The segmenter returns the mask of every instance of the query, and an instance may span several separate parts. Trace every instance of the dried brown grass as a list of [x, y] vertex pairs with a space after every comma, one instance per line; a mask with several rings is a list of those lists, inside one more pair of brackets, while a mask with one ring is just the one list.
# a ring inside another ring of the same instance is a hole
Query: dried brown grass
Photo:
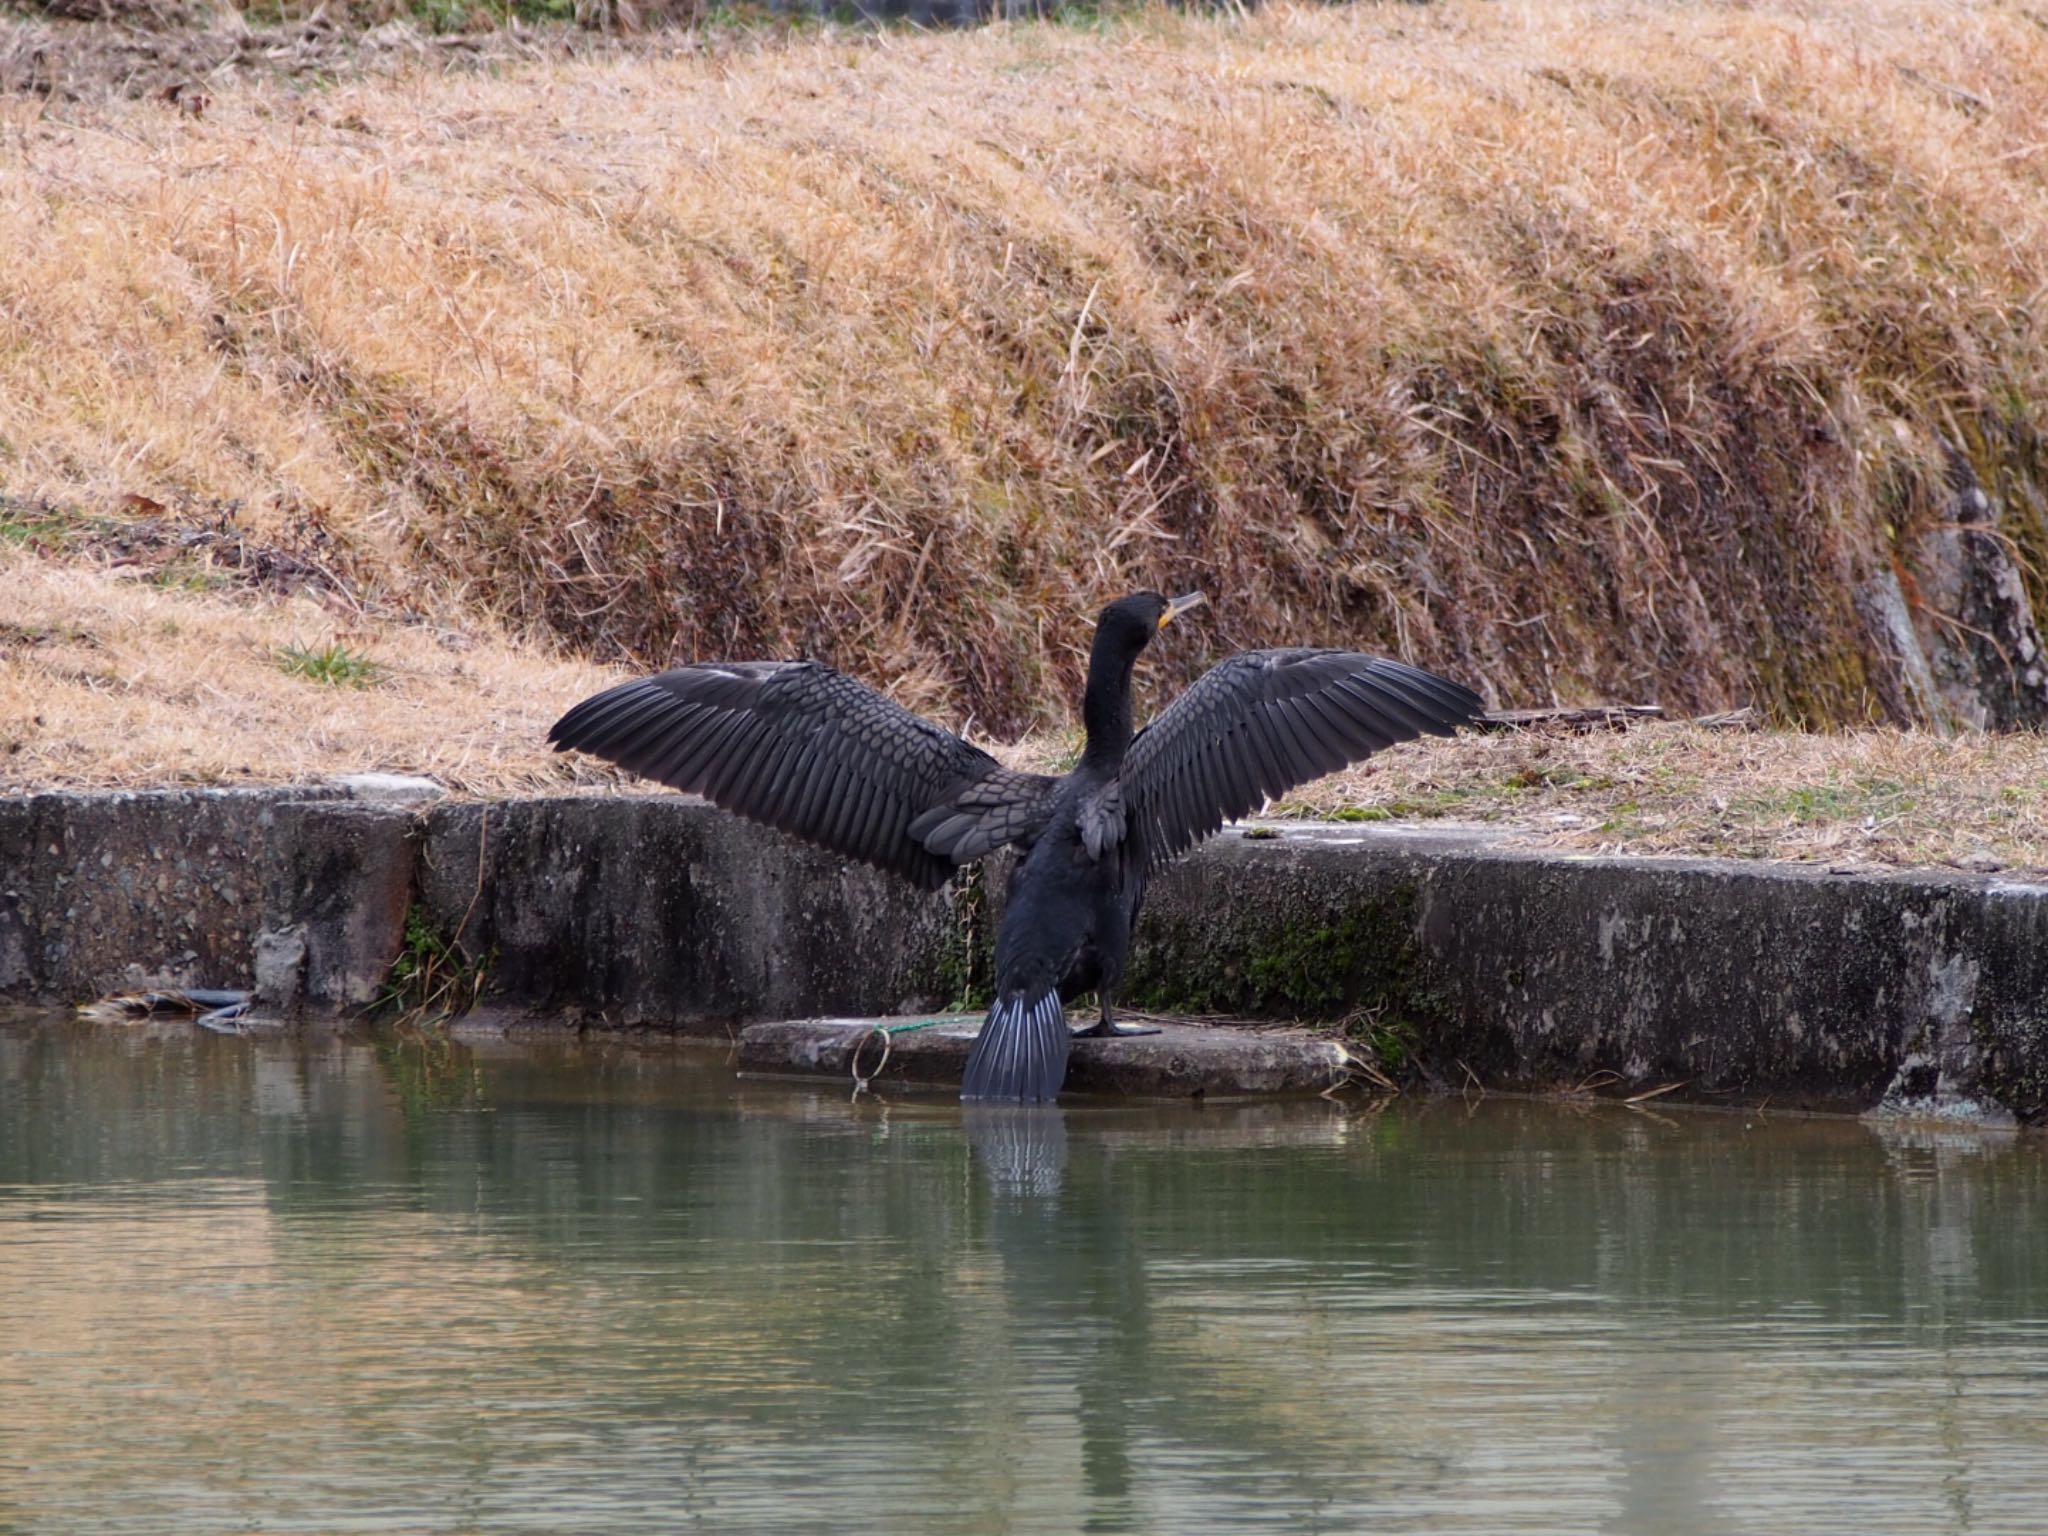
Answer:
[[[541, 657], [470, 621], [459, 627], [385, 622], [309, 596], [271, 597], [231, 587], [208, 591], [158, 585], [149, 574], [62, 562], [0, 545], [0, 794], [44, 788], [302, 782], [340, 773], [378, 770], [432, 775], [459, 791], [505, 793], [576, 784], [582, 770], [545, 749], [545, 732], [564, 704], [617, 679], [598, 667]], [[280, 662], [287, 648], [341, 645], [375, 663], [375, 679], [367, 687], [332, 686], [290, 674]]]
[[1520, 844], [1606, 853], [1671, 853], [1818, 861], [1834, 865], [1955, 865], [1972, 870], [2048, 870], [2048, 743], [2035, 733], [1950, 737], [1886, 730], [1819, 733], [1706, 729], [1683, 724], [1649, 724], [1619, 732], [1581, 735], [1522, 732], [1419, 744], [1323, 782], [1277, 810], [1283, 813], [1366, 821], [1440, 818], [1498, 826]]
[[316, 95], [267, 84], [221, 89], [200, 118], [157, 103], [0, 101], [0, 486], [101, 510], [127, 494], [234, 501], [259, 536], [316, 523], [390, 600], [649, 665], [682, 655], [814, 653], [1006, 732], [1065, 720], [1094, 604], [1136, 584], [1209, 589], [1220, 643], [1327, 640], [1387, 649], [1485, 682], [1500, 703], [1657, 698], [1679, 710], [1757, 703], [1790, 720], [1904, 717], [1909, 707], [1852, 594], [1941, 513], [1938, 433], [1960, 442], [2009, 501], [2023, 554], [2039, 554], [2048, 224], [2048, 31], [2023, 5], [1899, 0], [1672, 7], [1640, 0], [1271, 10], [1244, 20], [1145, 16], [1100, 32], [1027, 25], [945, 37], [832, 37], [723, 58], [591, 61], [356, 81]]
[[[299, 782], [368, 769], [430, 774], [465, 795], [649, 789], [589, 759], [557, 757], [544, 746], [545, 729], [562, 709], [622, 674], [540, 655], [483, 625], [441, 626], [365, 615], [340, 598], [281, 597], [234, 587], [193, 590], [181, 568], [90, 567], [0, 545], [0, 794], [52, 787]], [[1308, 788], [1272, 812], [1365, 821], [1445, 819], [1492, 824], [1510, 842], [1586, 851], [1695, 853], [1864, 863], [2048, 869], [2048, 742], [2033, 734], [1947, 738], [1887, 730], [1813, 734], [1652, 725], [1584, 735], [1525, 732], [1416, 743]], [[370, 686], [333, 687], [288, 674], [279, 661], [287, 647], [343, 645], [377, 666]], [[1062, 768], [1076, 740], [1050, 732], [998, 749], [1014, 764]], [[1188, 660], [1214, 660], [1215, 646], [1191, 629], [1179, 639]], [[1146, 692], [1159, 693], [1161, 669], [1146, 665]]]

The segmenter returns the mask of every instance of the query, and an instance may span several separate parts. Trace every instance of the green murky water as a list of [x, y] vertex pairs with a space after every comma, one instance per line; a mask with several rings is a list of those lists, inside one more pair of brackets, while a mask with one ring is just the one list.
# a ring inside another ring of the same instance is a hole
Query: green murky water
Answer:
[[220, 1039], [179, 1026], [133, 1029], [18, 1017], [0, 1023], [0, 1531], [921, 1531], [2016, 1532], [2048, 1530], [2048, 1140], [1517, 1103], [1071, 1110], [966, 1121], [950, 1103], [849, 1104], [843, 1091], [737, 1080], [703, 1051], [518, 1050]]

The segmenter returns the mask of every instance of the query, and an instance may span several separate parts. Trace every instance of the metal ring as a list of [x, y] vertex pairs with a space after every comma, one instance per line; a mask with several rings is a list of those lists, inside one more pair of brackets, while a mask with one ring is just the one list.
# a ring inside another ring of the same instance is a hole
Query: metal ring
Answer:
[[[854, 1049], [850, 1063], [851, 1074], [855, 1085], [854, 1092], [856, 1097], [865, 1092], [870, 1092], [873, 1080], [884, 1070], [891, 1054], [891, 1038], [889, 1032], [880, 1025], [874, 1025], [861, 1038]], [[882, 1040], [882, 1053], [872, 1072], [864, 1076], [860, 1070], [861, 1055], [869, 1039], [877, 1036]]]

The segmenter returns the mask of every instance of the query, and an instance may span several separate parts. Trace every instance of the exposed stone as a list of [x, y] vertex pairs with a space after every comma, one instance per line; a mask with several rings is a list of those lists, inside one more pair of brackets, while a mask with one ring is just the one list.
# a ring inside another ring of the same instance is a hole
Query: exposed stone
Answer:
[[[1072, 1045], [1066, 1091], [1151, 1097], [1230, 1096], [1319, 1093], [1343, 1083], [1347, 1075], [1346, 1052], [1329, 1038], [1294, 1029], [1234, 1027], [1215, 1024], [1162, 1024], [1158, 1034], [1113, 1040], [1076, 1039]], [[762, 1023], [741, 1030], [738, 1043], [739, 1064], [748, 1071], [834, 1076], [852, 1081], [857, 1058], [862, 1076], [880, 1083], [956, 1090], [981, 1021], [979, 1015], [922, 1026], [903, 1026], [890, 1020], [831, 1019]], [[889, 1035], [886, 1053], [880, 1032], [902, 1030]]]
[[286, 1015], [297, 1012], [303, 1001], [308, 950], [304, 927], [295, 925], [281, 930], [267, 929], [256, 935], [253, 958], [255, 998], [267, 1010]]
[[2048, 725], [2048, 662], [2020, 567], [2002, 524], [2004, 509], [1981, 485], [1967, 456], [1948, 444], [1949, 497], [1944, 520], [1913, 543], [1908, 553], [1915, 601], [1909, 605], [1897, 573], [1884, 571], [1865, 585], [1857, 596], [1866, 618], [1896, 656], [1908, 698], [1905, 717], [1930, 720], [1935, 726], [2007, 730]]
[[1902, 697], [1884, 700], [1894, 718], [1924, 722], [1939, 729], [1952, 728], [1954, 718], [1937, 685], [1922, 637], [1896, 571], [1883, 567], [1858, 589], [1854, 599], [1867, 624], [1896, 661]]
[[385, 773], [361, 773], [336, 776], [327, 782], [353, 800], [391, 804], [419, 804], [442, 799], [446, 793], [445, 788], [434, 779], [422, 776]]

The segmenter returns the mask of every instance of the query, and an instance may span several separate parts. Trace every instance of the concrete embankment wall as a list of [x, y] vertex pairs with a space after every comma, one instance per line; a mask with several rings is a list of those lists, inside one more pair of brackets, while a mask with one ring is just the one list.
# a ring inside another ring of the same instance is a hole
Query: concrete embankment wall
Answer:
[[[1384, 828], [1290, 828], [1220, 837], [1155, 883], [1124, 996], [1134, 1007], [1338, 1023], [1388, 1069], [1459, 1087], [1603, 1086], [1617, 1093], [1684, 1084], [1672, 1097], [1750, 1106], [1892, 1107], [2032, 1120], [2048, 1115], [2048, 886], [1956, 873], [1864, 873], [1703, 860], [1562, 857], [1505, 849], [1477, 836]], [[483, 1000], [501, 1014], [718, 1033], [752, 1019], [925, 1010], [972, 999], [985, 981], [1000, 878], [982, 877], [930, 896], [675, 796], [534, 799], [488, 804], [376, 801], [320, 790], [39, 795], [0, 800], [0, 998], [68, 1002], [144, 979], [262, 987], [274, 1004], [322, 1016], [361, 1008], [377, 995], [408, 933], [454, 938], [488, 965]]]

